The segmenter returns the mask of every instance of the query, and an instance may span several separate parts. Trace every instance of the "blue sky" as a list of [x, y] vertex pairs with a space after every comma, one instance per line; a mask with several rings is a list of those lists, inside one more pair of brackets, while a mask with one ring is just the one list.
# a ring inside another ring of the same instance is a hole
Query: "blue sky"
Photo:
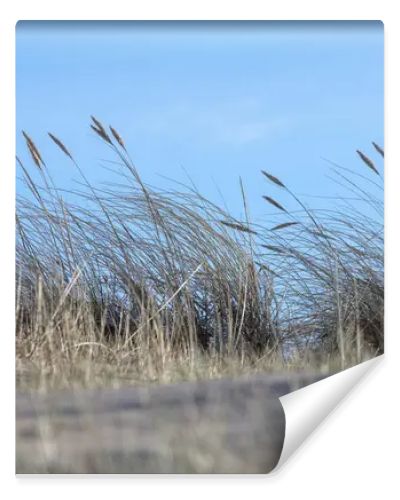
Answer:
[[[361, 168], [354, 150], [360, 149], [374, 157], [371, 140], [383, 145], [383, 26], [380, 22], [314, 23], [263, 22], [249, 23], [118, 23], [18, 22], [16, 30], [17, 153], [28, 162], [28, 155], [19, 131], [26, 130], [37, 144], [54, 177], [61, 186], [70, 188], [79, 176], [47, 137], [47, 130], [61, 138], [92, 181], [109, 182], [111, 174], [101, 167], [112, 155], [89, 128], [91, 114], [119, 131], [144, 179], [154, 185], [170, 187], [167, 177], [186, 183], [189, 175], [203, 194], [217, 201], [223, 196], [226, 204], [238, 216], [242, 210], [238, 177], [243, 179], [254, 220], [261, 220], [272, 209], [261, 200], [262, 194], [272, 194], [280, 199], [275, 187], [268, 184], [260, 174], [261, 168], [271, 172], [300, 194], [335, 196], [341, 189], [327, 178], [329, 167], [323, 157], [349, 168]], [[317, 199], [308, 199], [312, 207], [322, 202]]]

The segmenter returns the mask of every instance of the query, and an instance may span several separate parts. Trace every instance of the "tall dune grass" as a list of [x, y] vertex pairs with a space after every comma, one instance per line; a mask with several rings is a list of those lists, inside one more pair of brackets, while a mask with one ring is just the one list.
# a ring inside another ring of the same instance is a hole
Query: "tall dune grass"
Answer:
[[[18, 381], [22, 385], [56, 385], [156, 381], [223, 376], [260, 370], [343, 368], [383, 352], [383, 203], [381, 194], [383, 183], [379, 167], [361, 151], [356, 165], [366, 169], [356, 172], [334, 167], [336, 179], [358, 199], [350, 206], [344, 197], [333, 210], [318, 212], [311, 209], [275, 175], [265, 171], [260, 173], [266, 181], [265, 201], [276, 211], [277, 223], [272, 227], [252, 224], [250, 220], [239, 221], [192, 188], [164, 191], [145, 184], [130, 157], [123, 139], [114, 127], [106, 128], [97, 118], [92, 118], [92, 129], [117, 158], [119, 181], [102, 187], [91, 184], [78, 162], [60, 139], [50, 132], [49, 138], [81, 176], [80, 188], [68, 193], [58, 188], [33, 139], [24, 131], [24, 137], [34, 165], [28, 167], [18, 158], [19, 169], [30, 195], [17, 197], [16, 248], [16, 344]], [[290, 212], [279, 199], [279, 190], [293, 198], [300, 209]], [[371, 188], [368, 193], [358, 182], [359, 175]], [[374, 152], [383, 157], [383, 150], [374, 143]], [[246, 196], [242, 189], [246, 215]]]

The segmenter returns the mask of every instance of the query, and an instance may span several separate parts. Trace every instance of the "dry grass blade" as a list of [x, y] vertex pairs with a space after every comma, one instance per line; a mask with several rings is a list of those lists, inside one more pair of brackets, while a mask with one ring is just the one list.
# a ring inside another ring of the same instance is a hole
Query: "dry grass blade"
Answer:
[[280, 275], [271, 269], [271, 268], [264, 264], [257, 261], [255, 263], [259, 266], [260, 270], [263, 270], [273, 275], [278, 276]]
[[65, 288], [62, 293], [58, 304], [52, 316], [52, 322], [55, 319], [59, 311], [63, 305], [66, 299], [79, 278], [81, 274], [81, 270], [79, 267], [73, 274], [70, 281]]
[[108, 351], [114, 355], [115, 356], [116, 356], [113, 350], [108, 346], [102, 343], [93, 341], [88, 341], [90, 342], [81, 342], [77, 344], [74, 345], [75, 348], [78, 349], [81, 347], [92, 346], [97, 346]]
[[41, 168], [41, 165], [45, 165], [45, 164], [39, 152], [39, 151], [33, 141], [24, 130], [22, 133], [26, 141], [28, 148], [33, 159], [38, 168]]
[[67, 148], [65, 146], [59, 139], [49, 132], [48, 133], [49, 136], [58, 147], [72, 160], [73, 160], [73, 158], [71, 154]]
[[270, 174], [263, 170], [261, 170], [262, 174], [267, 177], [270, 181], [279, 186], [285, 188], [285, 185], [276, 177]]
[[221, 220], [220, 222], [224, 225], [233, 229], [243, 232], [254, 234], [258, 234], [254, 231], [241, 224], [228, 222], [226, 221]]
[[286, 209], [275, 200], [272, 198], [268, 196], [263, 196], [263, 200], [264, 199], [269, 203], [279, 209], [286, 212]]
[[274, 231], [286, 228], [291, 226], [296, 225], [299, 223], [297, 222], [286, 222], [273, 227], [271, 230], [272, 231]]
[[360, 157], [365, 164], [378, 175], [380, 175], [379, 172], [372, 161], [372, 160], [359, 150], [357, 150], [357, 152]]
[[260, 246], [262, 247], [277, 253], [285, 253], [283, 249], [279, 247], [271, 245], [267, 245], [263, 244]]
[[112, 133], [112, 134], [117, 141], [120, 146], [126, 151], [125, 145], [121, 137], [115, 129], [110, 125], [110, 127], [109, 127]]
[[372, 142], [373, 145], [377, 152], [384, 158], [384, 151], [379, 145], [374, 142]]
[[139, 331], [140, 330], [144, 327], [146, 323], [149, 323], [163, 310], [166, 308], [181, 291], [198, 272], [204, 264], [204, 262], [201, 262], [196, 268], [189, 276], [168, 299], [151, 317], [147, 319], [147, 322], [141, 325], [134, 333], [126, 342], [135, 336], [136, 336]]
[[22, 168], [23, 166], [22, 162], [18, 156], [19, 155], [16, 155], [16, 159], [18, 163]]
[[314, 236], [318, 238], [319, 237], [325, 238], [326, 239], [332, 240], [336, 239], [320, 231], [314, 231], [310, 230], [309, 233]]

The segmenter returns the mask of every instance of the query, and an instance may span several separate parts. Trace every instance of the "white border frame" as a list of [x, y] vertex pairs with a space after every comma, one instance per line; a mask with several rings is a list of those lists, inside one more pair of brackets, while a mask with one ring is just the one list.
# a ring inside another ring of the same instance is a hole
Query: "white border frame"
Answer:
[[[47, 0], [2, 2], [0, 17], [0, 123], [1, 157], [0, 206], [2, 236], [0, 245], [2, 334], [1, 365], [2, 400], [1, 427], [3, 435], [1, 450], [1, 473], [8, 478], [2, 482], [3, 498], [69, 498], [77, 487], [81, 497], [88, 495], [101, 499], [123, 494], [180, 498], [194, 497], [203, 498], [206, 493], [215, 497], [250, 498], [254, 495], [274, 495], [278, 498], [339, 498], [394, 498], [388, 491], [399, 491], [396, 479], [398, 456], [399, 420], [398, 403], [393, 396], [398, 394], [398, 372], [395, 368], [400, 354], [395, 288], [399, 274], [399, 249], [397, 244], [399, 204], [399, 149], [397, 142], [399, 115], [399, 74], [398, 61], [399, 33], [395, 2], [366, 0], [362, 2], [338, 0], [334, 2], [303, 1], [258, 2], [249, 0], [245, 2], [206, 0], [202, 2], [167, 1], [127, 2], [116, 0], [111, 2], [89, 1], [51, 2]], [[385, 27], [385, 82], [386, 224], [386, 351], [385, 360], [317, 431], [287, 465], [271, 476], [214, 476], [205, 478], [201, 476], [93, 477], [51, 477], [15, 478], [14, 471], [14, 356], [13, 318], [14, 314], [14, 192], [15, 118], [14, 88], [15, 24], [19, 19], [75, 19], [88, 20], [143, 19], [204, 20], [208, 19], [251, 20], [267, 19], [288, 20], [383, 20]]]

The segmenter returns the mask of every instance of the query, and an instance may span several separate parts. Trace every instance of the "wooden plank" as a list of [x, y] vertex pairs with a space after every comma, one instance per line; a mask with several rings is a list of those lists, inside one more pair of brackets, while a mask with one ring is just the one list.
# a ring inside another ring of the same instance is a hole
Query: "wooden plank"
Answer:
[[263, 473], [271, 471], [279, 460], [284, 438], [285, 420], [279, 396], [318, 380], [318, 376], [293, 374], [289, 376], [264, 375], [235, 380], [221, 380], [153, 387], [67, 391], [55, 391], [44, 394], [32, 393], [16, 393], [16, 472], [20, 474], [31, 473]]

